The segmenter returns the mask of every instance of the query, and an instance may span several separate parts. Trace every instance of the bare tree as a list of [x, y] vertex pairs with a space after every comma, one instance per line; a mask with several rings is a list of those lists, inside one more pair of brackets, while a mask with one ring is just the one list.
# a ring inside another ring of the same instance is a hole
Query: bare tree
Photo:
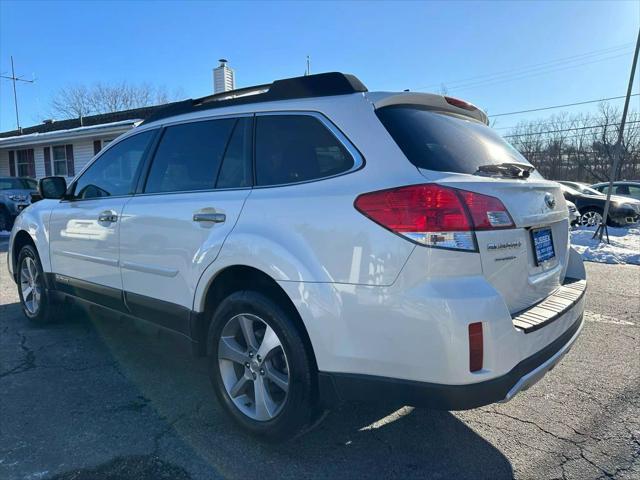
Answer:
[[[559, 180], [567, 180], [591, 182], [608, 180], [620, 123], [620, 110], [604, 102], [595, 114], [555, 115], [547, 119], [519, 123], [504, 136], [546, 177]], [[640, 177], [640, 116], [638, 112], [630, 112], [624, 136], [622, 158], [616, 177], [634, 179]]]
[[163, 87], [155, 87], [146, 83], [136, 85], [124, 82], [111, 84], [97, 83], [90, 87], [83, 85], [77, 85], [65, 87], [59, 90], [53, 98], [51, 103], [52, 117], [75, 118], [88, 115], [106, 113], [168, 103], [184, 96], [179, 90], [170, 95]]
[[75, 118], [88, 115], [91, 111], [91, 96], [88, 88], [83, 85], [75, 85], [59, 90], [52, 100], [51, 105], [52, 113], [63, 118]]

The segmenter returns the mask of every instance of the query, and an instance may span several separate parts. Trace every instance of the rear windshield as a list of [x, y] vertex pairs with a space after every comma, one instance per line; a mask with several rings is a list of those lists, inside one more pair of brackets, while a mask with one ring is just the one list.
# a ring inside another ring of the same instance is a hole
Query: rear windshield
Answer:
[[470, 174], [476, 173], [479, 166], [492, 164], [513, 163], [530, 164], [517, 150], [491, 129], [480, 122], [461, 116], [444, 112], [431, 110], [415, 105], [398, 105], [381, 108], [375, 111], [382, 123], [409, 160], [417, 167], [431, 170]]

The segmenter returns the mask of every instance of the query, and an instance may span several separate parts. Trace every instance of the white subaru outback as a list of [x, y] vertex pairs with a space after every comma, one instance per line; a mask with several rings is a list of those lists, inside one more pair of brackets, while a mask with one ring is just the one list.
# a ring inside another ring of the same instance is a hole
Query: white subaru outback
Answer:
[[347, 400], [374, 399], [447, 410], [466, 409], [508, 400], [537, 381], [567, 353], [582, 329], [586, 277], [582, 260], [570, 247], [568, 211], [559, 185], [541, 177], [530, 163], [487, 126], [487, 115], [465, 101], [431, 94], [371, 92], [354, 76], [327, 72], [169, 105], [101, 151], [67, 186], [63, 177], [44, 177], [38, 186], [42, 200], [28, 207], [16, 220], [10, 239], [8, 261], [26, 317], [41, 323], [60, 316], [69, 301], [101, 306], [119, 315], [147, 320], [182, 335], [192, 343], [195, 355], [209, 355], [211, 382], [222, 405], [243, 428], [259, 436], [276, 439], [291, 437], [315, 421], [321, 411]]

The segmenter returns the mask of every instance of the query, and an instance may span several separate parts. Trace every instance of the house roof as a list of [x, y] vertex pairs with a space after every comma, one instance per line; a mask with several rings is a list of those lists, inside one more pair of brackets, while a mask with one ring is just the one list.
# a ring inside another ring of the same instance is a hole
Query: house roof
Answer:
[[39, 134], [63, 130], [70, 130], [82, 127], [87, 127], [96, 126], [104, 124], [111, 124], [128, 120], [144, 120], [158, 109], [166, 107], [168, 105], [159, 105], [115, 112], [88, 116], [82, 118], [82, 122], [79, 118], [55, 121], [51, 123], [44, 123], [29, 127], [23, 128], [22, 131], [16, 130], [0, 132], [0, 139], [11, 137], [23, 136], [33, 134]]
[[6, 148], [25, 147], [41, 144], [73, 141], [89, 137], [119, 136], [121, 134], [126, 132], [138, 124], [141, 123], [142, 119], [130, 119], [121, 121], [89, 126], [85, 126], [63, 130], [58, 130], [41, 133], [33, 133], [8, 137], [0, 138], [0, 149]]

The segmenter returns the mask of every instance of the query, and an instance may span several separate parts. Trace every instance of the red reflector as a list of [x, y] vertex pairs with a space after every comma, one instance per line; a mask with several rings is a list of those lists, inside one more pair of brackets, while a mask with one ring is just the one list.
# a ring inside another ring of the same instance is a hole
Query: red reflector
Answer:
[[478, 108], [472, 104], [468, 102], [452, 97], [446, 96], [445, 96], [444, 97], [447, 103], [456, 107], [471, 111], [478, 110]]
[[476, 323], [469, 324], [469, 367], [471, 372], [482, 370], [483, 366], [483, 330], [481, 321]]
[[459, 191], [466, 205], [473, 220], [475, 230], [486, 230], [500, 228], [512, 228], [514, 224], [506, 208], [500, 200], [494, 197], [484, 195], [468, 191]]
[[432, 232], [471, 231], [471, 225], [461, 200], [453, 189], [433, 184], [415, 185], [363, 194], [356, 199], [355, 206], [359, 211], [374, 221], [395, 232]]

